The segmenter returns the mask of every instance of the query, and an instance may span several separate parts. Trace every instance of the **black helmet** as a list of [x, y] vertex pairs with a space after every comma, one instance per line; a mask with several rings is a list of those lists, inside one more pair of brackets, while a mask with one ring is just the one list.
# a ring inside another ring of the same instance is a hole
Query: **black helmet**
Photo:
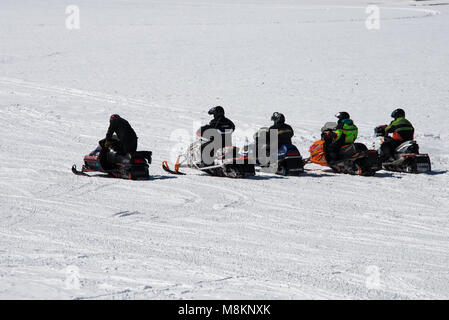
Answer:
[[112, 120], [120, 118], [121, 117], [117, 114], [114, 114], [110, 116], [110, 121], [112, 121]]
[[272, 122], [273, 120], [275, 124], [281, 124], [285, 123], [285, 117], [282, 113], [276, 112], [274, 112], [271, 118]]
[[220, 106], [216, 106], [212, 108], [208, 111], [209, 116], [210, 115], [213, 115], [215, 119], [216, 118], [220, 116], [224, 116], [225, 113], [223, 108]]
[[340, 112], [335, 115], [335, 117], [339, 119], [340, 121], [346, 119], [350, 119], [350, 116], [348, 112], [343, 112], [345, 111], [341, 112]]
[[392, 118], [396, 119], [400, 117], [405, 117], [405, 111], [403, 109], [399, 108], [395, 110], [394, 110], [391, 115]]

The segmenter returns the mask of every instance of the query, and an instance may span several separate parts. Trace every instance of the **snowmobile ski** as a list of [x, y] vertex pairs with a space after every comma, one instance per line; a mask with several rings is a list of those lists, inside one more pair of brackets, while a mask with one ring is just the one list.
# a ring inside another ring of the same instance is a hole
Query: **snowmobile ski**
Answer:
[[171, 170], [169, 166], [168, 165], [167, 161], [163, 161], [162, 164], [162, 166], [163, 170], [171, 174], [178, 175], [187, 175], [184, 173], [179, 171], [179, 167], [178, 169], [175, 165], [175, 170]]
[[[162, 167], [164, 170], [165, 171], [172, 174], [181, 175], [186, 175], [186, 173], [181, 172], [180, 173], [179, 168], [176, 164], [174, 170], [170, 169], [169, 165], [168, 165], [167, 161], [163, 161], [162, 163]], [[200, 171], [205, 171], [214, 169], [223, 168], [224, 166], [223, 164], [219, 164], [219, 165], [208, 166], [202, 167], [196, 167], [194, 168]]]
[[90, 175], [82, 171], [79, 171], [76, 166], [75, 163], [72, 167], [72, 173], [74, 173], [76, 175], [80, 176], [84, 176], [91, 177]]

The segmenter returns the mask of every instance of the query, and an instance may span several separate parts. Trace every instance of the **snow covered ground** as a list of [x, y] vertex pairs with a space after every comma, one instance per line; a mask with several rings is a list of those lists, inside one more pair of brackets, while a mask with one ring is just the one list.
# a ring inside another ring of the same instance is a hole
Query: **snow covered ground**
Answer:
[[[367, 1], [211, 0], [73, 0], [80, 10], [80, 30], [68, 30], [65, 25], [67, 1], [1, 0], [0, 11], [0, 298], [113, 299], [281, 299], [392, 299], [449, 299], [449, 128], [449, 3], [445, 1], [375, 1], [380, 8], [380, 30], [368, 30], [365, 25]], [[204, 175], [168, 176], [160, 167], [160, 162], [171, 157], [179, 129], [192, 135], [196, 126], [209, 120], [207, 110], [216, 104], [224, 106], [228, 116], [237, 124], [239, 138], [267, 124], [273, 111], [283, 112], [297, 133], [294, 140], [305, 157], [309, 146], [319, 135], [319, 128], [338, 111], [349, 111], [359, 128], [360, 141], [372, 145], [374, 126], [390, 121], [389, 114], [397, 107], [403, 107], [416, 129], [416, 137], [422, 151], [430, 154], [434, 172], [415, 176], [381, 171], [374, 177], [339, 176], [327, 171], [312, 171], [300, 177], [283, 178], [264, 174], [248, 180], [223, 179]], [[81, 164], [82, 158], [105, 134], [110, 113], [118, 113], [129, 120], [139, 135], [139, 149], [154, 151], [151, 180], [142, 182], [73, 176], [69, 169], [73, 163]]]

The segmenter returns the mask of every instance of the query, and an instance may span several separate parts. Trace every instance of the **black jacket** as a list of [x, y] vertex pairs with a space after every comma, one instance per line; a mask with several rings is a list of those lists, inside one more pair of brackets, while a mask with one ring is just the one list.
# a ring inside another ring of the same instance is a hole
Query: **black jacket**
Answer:
[[226, 146], [226, 144], [232, 143], [232, 133], [235, 129], [235, 126], [233, 122], [227, 118], [223, 116], [219, 117], [211, 120], [209, 124], [201, 127], [201, 134], [204, 138], [209, 139], [212, 137], [208, 136], [204, 136], [205, 131], [209, 129], [216, 129], [221, 133], [222, 139], [222, 146]]
[[292, 144], [292, 140], [291, 140], [294, 135], [294, 131], [290, 125], [284, 123], [282, 124], [275, 124], [270, 127], [269, 130], [273, 130], [274, 129], [278, 130], [278, 145], [279, 149], [282, 145], [288, 144]]
[[131, 126], [128, 122], [128, 121], [122, 118], [115, 118], [110, 121], [110, 124], [106, 135], [106, 139], [109, 140], [111, 139], [113, 134], [116, 133], [120, 141], [124, 144], [131, 143], [135, 141], [137, 141], [137, 136], [135, 132]]
[[211, 120], [209, 124], [202, 127], [202, 132], [203, 132], [208, 129], [217, 129], [221, 132], [223, 133], [226, 131], [233, 131], [235, 130], [235, 126], [233, 122], [227, 118], [223, 116], [217, 118], [215, 118]]

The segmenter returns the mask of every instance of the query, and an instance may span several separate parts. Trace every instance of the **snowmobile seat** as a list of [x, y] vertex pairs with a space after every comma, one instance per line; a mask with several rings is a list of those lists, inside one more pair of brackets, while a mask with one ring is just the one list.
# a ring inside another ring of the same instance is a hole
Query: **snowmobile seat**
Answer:
[[360, 143], [352, 143], [354, 144], [345, 145], [340, 148], [339, 153], [339, 159], [347, 159], [356, 156], [362, 152], [368, 151], [367, 147], [364, 144]]
[[142, 159], [142, 158], [147, 160], [148, 164], [151, 164], [152, 162], [152, 152], [150, 151], [135, 151], [137, 152], [133, 152], [130, 154], [131, 160], [132, 163], [138, 159]]
[[401, 144], [395, 149], [395, 153], [402, 153], [415, 154], [419, 154], [419, 146], [416, 141], [410, 140], [411, 141], [406, 141]]
[[339, 153], [339, 159], [345, 159], [350, 158], [355, 154], [357, 153], [356, 149], [353, 143], [349, 145], [345, 145], [340, 148]]

